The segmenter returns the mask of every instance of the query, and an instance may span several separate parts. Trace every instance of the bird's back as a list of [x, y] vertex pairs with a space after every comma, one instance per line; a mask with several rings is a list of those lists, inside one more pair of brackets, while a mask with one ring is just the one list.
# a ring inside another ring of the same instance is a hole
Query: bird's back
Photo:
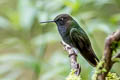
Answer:
[[87, 35], [83, 29], [81, 28], [76, 27], [72, 28], [70, 32], [70, 36], [72, 41], [73, 46], [79, 50], [81, 54], [91, 65], [96, 66], [99, 60], [95, 54], [95, 53], [92, 48], [91, 43]]

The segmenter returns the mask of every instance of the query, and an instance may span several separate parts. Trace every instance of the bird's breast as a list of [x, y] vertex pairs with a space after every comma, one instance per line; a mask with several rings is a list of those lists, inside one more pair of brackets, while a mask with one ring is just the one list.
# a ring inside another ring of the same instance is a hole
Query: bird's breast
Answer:
[[69, 33], [66, 28], [67, 27], [61, 26], [60, 27], [59, 25], [58, 30], [64, 42], [70, 45], [71, 43], [71, 39]]
[[58, 30], [59, 32], [62, 37], [66, 35], [66, 30], [64, 26], [58, 26]]

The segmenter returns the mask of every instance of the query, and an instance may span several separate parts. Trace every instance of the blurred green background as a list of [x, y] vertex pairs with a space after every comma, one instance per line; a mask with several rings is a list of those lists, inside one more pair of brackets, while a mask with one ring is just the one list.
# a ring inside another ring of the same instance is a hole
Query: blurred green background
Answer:
[[[53, 20], [58, 14], [65, 13], [71, 14], [80, 24], [83, 29], [87, 32], [89, 36], [93, 46], [96, 53], [100, 60], [103, 53], [104, 47], [104, 41], [107, 36], [111, 33], [115, 31], [119, 28], [120, 28], [120, 0], [0, 0], [0, 80], [65, 80], [70, 71], [70, 65], [69, 61], [68, 54], [65, 50], [64, 52], [63, 46], [60, 44], [61, 38], [58, 33], [56, 25], [54, 23], [44, 24], [40, 24], [40, 20], [41, 21]], [[83, 80], [91, 80], [91, 77], [94, 72], [95, 69], [92, 67], [79, 55], [78, 60], [81, 65], [82, 69], [81, 76]], [[113, 72], [117, 72], [118, 75], [120, 75], [120, 64], [116, 63], [113, 67], [111, 71]]]

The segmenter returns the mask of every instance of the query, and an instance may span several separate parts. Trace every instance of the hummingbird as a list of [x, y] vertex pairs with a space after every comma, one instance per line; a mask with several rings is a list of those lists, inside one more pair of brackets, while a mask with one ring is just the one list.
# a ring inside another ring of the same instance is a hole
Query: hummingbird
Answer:
[[40, 22], [43, 23], [47, 23], [52, 22], [56, 23], [59, 33], [61, 36], [63, 41], [67, 44], [75, 49], [80, 52], [80, 53], [88, 62], [89, 63], [94, 67], [96, 66], [99, 61], [99, 60], [96, 55], [93, 49], [90, 41], [88, 36], [87, 35], [87, 34], [74, 19], [68, 14], [61, 14], [57, 16], [56, 16], [54, 20], [50, 21]]

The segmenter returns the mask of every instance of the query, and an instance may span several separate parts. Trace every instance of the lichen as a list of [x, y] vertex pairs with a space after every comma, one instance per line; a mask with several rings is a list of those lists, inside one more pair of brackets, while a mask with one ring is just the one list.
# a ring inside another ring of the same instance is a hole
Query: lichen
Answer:
[[106, 72], [106, 69], [102, 68], [102, 67], [104, 63], [104, 61], [102, 59], [97, 66], [94, 74], [92, 77], [92, 80], [96, 80], [97, 78], [97, 74], [104, 72]]
[[112, 42], [112, 43], [111, 47], [113, 51], [113, 54], [116, 54], [118, 48], [120, 48], [120, 41], [116, 41]]
[[[92, 75], [92, 80], [97, 80], [97, 74], [107, 71], [103, 68], [100, 67], [104, 64], [104, 61], [100, 61], [100, 63], [99, 63], [93, 76]], [[116, 73], [113, 73], [109, 72], [105, 80], [120, 80], [120, 76], [119, 78]], [[100, 70], [100, 68], [101, 68], [101, 69]]]
[[[105, 61], [100, 61], [96, 68], [94, 75], [92, 76], [92, 80], [97, 80], [97, 74], [104, 72], [105, 72], [107, 71], [103, 68], [100, 68], [103, 66], [104, 62]], [[75, 70], [72, 69], [67, 78], [65, 79], [68, 80], [82, 80], [80, 74], [79, 76], [75, 75]], [[120, 76], [119, 78], [116, 73], [112, 73], [110, 71], [105, 79], [106, 80], [120, 80]]]
[[112, 61], [115, 62], [120, 62], [120, 58], [113, 58]]
[[109, 72], [106, 78], [106, 80], [120, 80], [120, 76], [119, 78], [116, 73], [113, 73]]
[[75, 70], [72, 69], [67, 78], [65, 79], [68, 80], [81, 80], [80, 74], [79, 76], [75, 75]]

